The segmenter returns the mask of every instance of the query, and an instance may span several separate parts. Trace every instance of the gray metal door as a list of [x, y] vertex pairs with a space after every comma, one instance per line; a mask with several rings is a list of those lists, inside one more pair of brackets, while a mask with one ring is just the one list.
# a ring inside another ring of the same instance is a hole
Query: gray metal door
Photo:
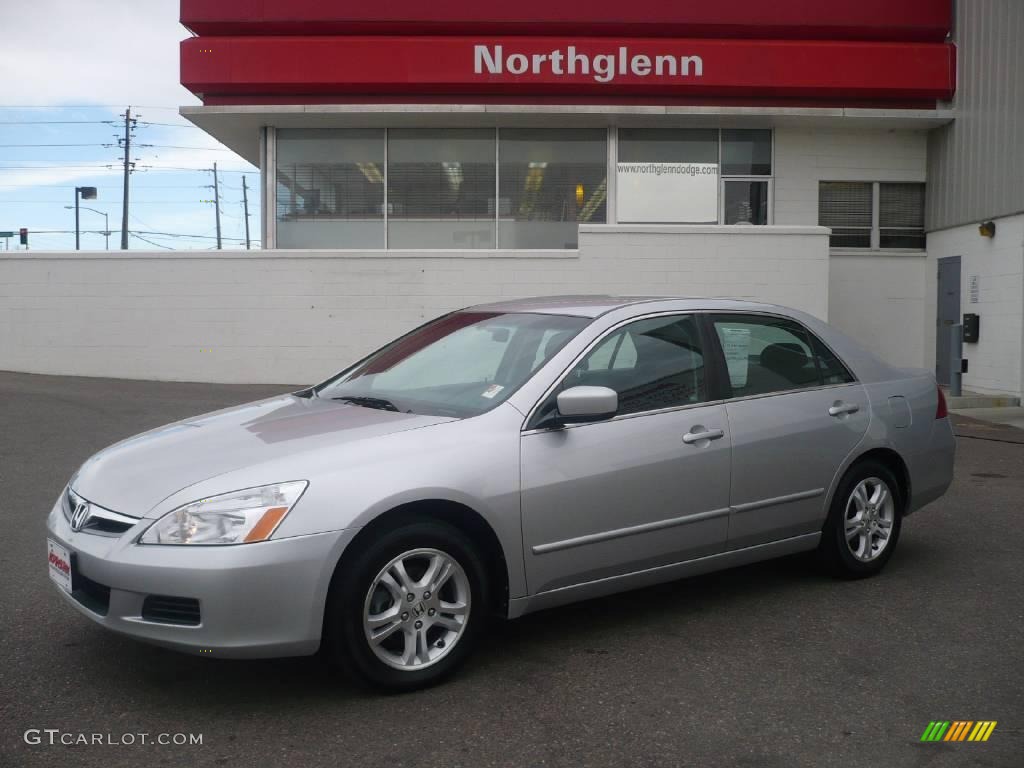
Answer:
[[938, 260], [937, 317], [936, 340], [936, 378], [939, 384], [949, 385], [952, 371], [950, 355], [951, 327], [960, 322], [961, 302], [961, 256], [942, 258]]

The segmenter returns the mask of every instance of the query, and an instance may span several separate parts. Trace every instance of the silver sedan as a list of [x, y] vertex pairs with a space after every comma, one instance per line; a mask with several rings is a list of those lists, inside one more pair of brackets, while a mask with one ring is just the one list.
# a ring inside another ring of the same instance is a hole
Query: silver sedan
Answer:
[[535, 610], [808, 550], [838, 577], [875, 575], [894, 553], [904, 517], [944, 494], [951, 481], [955, 443], [942, 394], [928, 371], [891, 368], [824, 323], [799, 311], [744, 301], [601, 297], [544, 298], [473, 307], [430, 321], [316, 387], [182, 421], [120, 442], [85, 461], [55, 504], [48, 518], [49, 573], [69, 605], [110, 630], [178, 650], [219, 657], [263, 657], [311, 654], [319, 650], [353, 676], [380, 687], [403, 690], [435, 683], [467, 659], [491, 615], [512, 619]]

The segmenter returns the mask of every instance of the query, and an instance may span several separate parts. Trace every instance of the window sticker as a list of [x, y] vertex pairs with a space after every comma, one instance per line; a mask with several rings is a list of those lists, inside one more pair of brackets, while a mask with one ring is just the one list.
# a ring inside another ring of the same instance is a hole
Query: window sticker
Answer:
[[731, 385], [735, 388], [742, 388], [746, 386], [748, 375], [751, 332], [749, 328], [729, 327], [720, 327], [723, 351], [726, 361]]
[[481, 396], [488, 399], [492, 399], [500, 393], [504, 388], [503, 386], [495, 384], [491, 384], [481, 395]]

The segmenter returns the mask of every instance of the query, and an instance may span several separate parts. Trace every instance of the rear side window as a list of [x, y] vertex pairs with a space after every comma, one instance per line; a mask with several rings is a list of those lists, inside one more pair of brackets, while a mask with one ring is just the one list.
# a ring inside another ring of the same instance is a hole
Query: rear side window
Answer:
[[856, 381], [848, 368], [839, 360], [837, 356], [812, 334], [808, 333], [811, 340], [812, 347], [816, 356], [824, 385], [832, 385], [849, 383]]
[[802, 326], [790, 320], [767, 316], [737, 315], [712, 315], [711, 319], [723, 350], [733, 397], [743, 397], [820, 386], [822, 379], [813, 338]]
[[693, 316], [686, 315], [640, 320], [623, 327], [599, 343], [569, 374], [562, 384], [562, 389], [580, 385], [601, 386], [613, 389], [619, 394], [619, 414], [639, 413], [707, 401], [704, 357], [698, 326]]

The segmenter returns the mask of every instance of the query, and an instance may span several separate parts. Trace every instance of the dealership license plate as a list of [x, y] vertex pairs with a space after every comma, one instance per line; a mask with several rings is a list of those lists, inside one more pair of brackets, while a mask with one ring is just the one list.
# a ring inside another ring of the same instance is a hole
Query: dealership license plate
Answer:
[[69, 594], [72, 590], [72, 575], [71, 556], [69, 550], [48, 538], [48, 567], [50, 578]]

